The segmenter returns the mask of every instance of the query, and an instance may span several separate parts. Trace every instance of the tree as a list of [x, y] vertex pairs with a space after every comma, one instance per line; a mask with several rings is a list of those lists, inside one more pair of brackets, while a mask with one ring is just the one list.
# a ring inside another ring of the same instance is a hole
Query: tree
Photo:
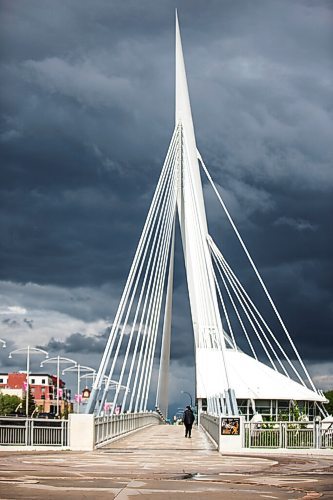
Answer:
[[[28, 410], [28, 416], [31, 416], [33, 412], [35, 409], [36, 405], [30, 386], [29, 387], [29, 391]], [[25, 393], [22, 400], [22, 413], [25, 414], [26, 412], [26, 393]]]
[[330, 415], [333, 415], [333, 390], [328, 391], [324, 392], [325, 397], [329, 400], [329, 403], [326, 404], [325, 407], [327, 411]]
[[15, 414], [15, 411], [17, 408], [22, 402], [21, 398], [17, 397], [19, 396], [4, 394], [0, 394], [0, 415], [6, 416], [7, 415]]

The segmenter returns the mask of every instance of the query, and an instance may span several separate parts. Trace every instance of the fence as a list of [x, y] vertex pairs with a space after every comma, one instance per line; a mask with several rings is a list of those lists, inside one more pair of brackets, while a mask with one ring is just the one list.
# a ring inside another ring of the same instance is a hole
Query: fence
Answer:
[[8, 446], [22, 447], [26, 446], [35, 447], [51, 447], [68, 448], [76, 450], [91, 450], [98, 446], [105, 444], [113, 438], [129, 432], [149, 425], [163, 423], [160, 417], [157, 413], [151, 412], [146, 413], [128, 414], [124, 414], [105, 417], [94, 417], [93, 415], [75, 414], [70, 414], [70, 426], [67, 420], [62, 420], [0, 417], [0, 446]]
[[102, 446], [112, 439], [116, 437], [149, 425], [159, 424], [163, 423], [161, 418], [156, 412], [148, 412], [144, 413], [129, 413], [117, 415], [98, 417], [95, 418], [95, 446]]
[[2, 417], [0, 420], [0, 446], [32, 446], [59, 447], [63, 448], [68, 446], [68, 420], [48, 420], [25, 418], [10, 418]]
[[220, 417], [210, 415], [202, 412], [200, 415], [200, 424], [216, 444], [217, 448], [219, 445], [220, 423]]
[[256, 423], [246, 422], [244, 425], [244, 439], [243, 446], [246, 448], [273, 448], [296, 449], [327, 448], [333, 448], [333, 426], [326, 426], [319, 421], [309, 423], [291, 422], [261, 423]]
[[[218, 448], [221, 452], [230, 451], [238, 452], [245, 448], [260, 449], [291, 449], [295, 450], [324, 449], [333, 449], [333, 422], [324, 422], [317, 420], [310, 422], [288, 422], [284, 421], [276, 422], [263, 422], [257, 423], [245, 422], [243, 417], [222, 417], [201, 412], [200, 417], [200, 424], [216, 444]], [[223, 428], [223, 420], [238, 420], [240, 424], [238, 436], [222, 432]]]

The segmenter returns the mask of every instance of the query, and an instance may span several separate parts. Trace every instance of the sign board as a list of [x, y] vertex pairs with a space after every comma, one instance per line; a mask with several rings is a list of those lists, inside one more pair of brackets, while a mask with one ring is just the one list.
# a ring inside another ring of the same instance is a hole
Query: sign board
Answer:
[[239, 436], [240, 434], [240, 418], [222, 418], [221, 421], [221, 435], [230, 435]]
[[119, 415], [121, 412], [122, 407], [121, 405], [117, 405], [115, 408], [115, 415]]

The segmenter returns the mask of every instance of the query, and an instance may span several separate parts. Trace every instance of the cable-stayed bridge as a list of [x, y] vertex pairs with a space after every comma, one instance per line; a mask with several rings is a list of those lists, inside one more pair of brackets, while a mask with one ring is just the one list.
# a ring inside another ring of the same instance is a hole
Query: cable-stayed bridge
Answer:
[[[172, 323], [175, 229], [178, 220], [181, 236], [190, 304], [195, 348], [195, 366], [196, 374], [195, 389], [199, 415], [202, 409], [218, 415], [243, 415], [248, 419], [262, 408], [270, 406], [270, 414], [277, 419], [281, 409], [298, 404], [304, 413], [312, 418], [319, 414], [326, 415], [322, 404], [326, 398], [316, 388], [260, 274], [198, 150], [194, 130], [178, 19], [176, 15], [176, 91], [175, 126], [167, 153], [109, 336], [87, 407], [87, 412], [101, 416], [108, 402], [112, 414], [116, 408], [125, 413], [137, 413], [146, 411], [152, 398], [151, 392], [154, 363], [159, 357], [157, 393], [154, 397], [155, 405], [163, 415], [167, 416], [168, 406], [170, 351]], [[253, 271], [275, 316], [278, 327], [273, 329], [248, 293], [209, 232], [204, 201], [201, 172], [205, 175], [235, 233]]]

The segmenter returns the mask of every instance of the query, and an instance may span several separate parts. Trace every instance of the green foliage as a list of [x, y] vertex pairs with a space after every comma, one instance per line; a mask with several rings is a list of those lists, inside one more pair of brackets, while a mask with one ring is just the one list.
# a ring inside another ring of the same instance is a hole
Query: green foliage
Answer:
[[263, 422], [261, 426], [262, 429], [274, 429], [275, 427], [275, 421], [273, 417], [271, 416], [264, 416], [263, 418]]
[[22, 401], [19, 397], [14, 395], [0, 394], [0, 415], [4, 416], [14, 414], [17, 408]]
[[[29, 387], [28, 406], [28, 416], [31, 416], [35, 409], [36, 405], [30, 386]], [[25, 393], [22, 400], [22, 412], [25, 416], [26, 412], [26, 393]]]
[[[298, 403], [295, 403], [292, 407], [290, 412], [291, 418], [291, 420], [295, 421], [306, 422], [308, 421], [308, 418], [306, 414], [299, 408]], [[306, 426], [302, 425], [298, 428], [306, 428]]]
[[333, 415], [333, 390], [328, 391], [324, 392], [325, 397], [329, 400], [329, 403], [325, 405], [325, 407], [327, 411], [330, 415]]
[[278, 421], [287, 421], [289, 420], [289, 416], [288, 412], [282, 411], [280, 410], [278, 414]]

